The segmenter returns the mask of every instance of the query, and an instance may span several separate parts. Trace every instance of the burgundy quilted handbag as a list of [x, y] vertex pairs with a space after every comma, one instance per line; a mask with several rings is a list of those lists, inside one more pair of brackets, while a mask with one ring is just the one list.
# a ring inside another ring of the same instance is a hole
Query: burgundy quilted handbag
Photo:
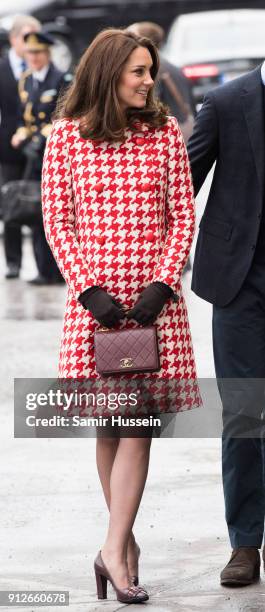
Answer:
[[155, 325], [133, 329], [109, 330], [108, 329], [96, 331], [94, 339], [95, 345], [95, 356], [97, 373], [103, 375], [150, 372], [158, 371], [160, 367], [157, 337]]

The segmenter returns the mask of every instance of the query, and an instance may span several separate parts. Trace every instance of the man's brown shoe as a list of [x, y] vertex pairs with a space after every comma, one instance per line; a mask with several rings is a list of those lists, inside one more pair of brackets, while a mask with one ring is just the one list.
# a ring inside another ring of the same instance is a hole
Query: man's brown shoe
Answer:
[[258, 548], [252, 547], [241, 547], [233, 550], [229, 563], [226, 566], [221, 573], [221, 585], [228, 586], [239, 586], [250, 585], [260, 578], [260, 556]]

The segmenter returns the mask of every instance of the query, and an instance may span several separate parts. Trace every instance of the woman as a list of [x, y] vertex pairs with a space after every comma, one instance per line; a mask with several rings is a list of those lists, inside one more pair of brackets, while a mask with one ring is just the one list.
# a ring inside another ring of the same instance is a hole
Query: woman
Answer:
[[[191, 245], [194, 228], [194, 200], [185, 147], [176, 120], [166, 115], [166, 109], [153, 98], [153, 87], [159, 64], [157, 52], [151, 41], [120, 30], [110, 29], [100, 33], [85, 52], [77, 68], [75, 80], [61, 106], [59, 120], [55, 122], [46, 150], [43, 177], [43, 210], [47, 239], [69, 288], [60, 358], [60, 376], [66, 378], [97, 378], [94, 354], [94, 332], [101, 326], [135, 327], [157, 321], [161, 368], [157, 375], [160, 379], [175, 378], [194, 379], [196, 374], [185, 304], [181, 292], [180, 279]], [[106, 597], [107, 578], [113, 583], [119, 601], [130, 603], [146, 601], [149, 595], [138, 585], [138, 566], [139, 548], [135, 541], [132, 529], [147, 477], [151, 438], [144, 436], [137, 438], [97, 438], [97, 467], [110, 515], [107, 538], [95, 562], [99, 598]]]

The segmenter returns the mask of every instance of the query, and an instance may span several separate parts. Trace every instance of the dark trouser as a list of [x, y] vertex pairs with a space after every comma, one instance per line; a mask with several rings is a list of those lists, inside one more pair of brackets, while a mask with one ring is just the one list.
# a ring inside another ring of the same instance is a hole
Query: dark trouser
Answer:
[[[218, 379], [236, 379], [232, 381], [219, 380], [219, 385], [223, 406], [224, 433], [222, 443], [223, 483], [227, 524], [232, 548], [243, 546], [261, 547], [263, 538], [265, 507], [264, 482], [264, 449], [260, 417], [265, 404], [264, 390], [265, 386], [265, 264], [254, 263], [239, 293], [231, 303], [224, 308], [213, 306], [213, 338], [216, 375]], [[244, 437], [248, 429], [251, 433]], [[246, 429], [242, 424], [247, 421]], [[240, 379], [244, 379], [241, 386]]]
[[[13, 222], [9, 222], [4, 224], [4, 248], [6, 260], [8, 266], [13, 265], [17, 266], [19, 270], [21, 266], [22, 254], [22, 233], [21, 226]], [[20, 180], [22, 176], [24, 168], [24, 164], [1, 164], [1, 170], [3, 183], [14, 180]]]
[[[42, 219], [32, 227], [33, 250], [39, 275], [50, 281], [57, 281], [63, 280], [60, 272], [51, 250], [46, 240]], [[41, 182], [41, 157], [36, 163], [36, 167], [33, 166], [31, 177], [34, 180]]]
[[33, 247], [36, 262], [39, 274], [45, 278], [51, 280], [55, 281], [62, 279], [62, 277], [46, 239], [42, 222], [39, 223], [39, 224], [32, 227]]

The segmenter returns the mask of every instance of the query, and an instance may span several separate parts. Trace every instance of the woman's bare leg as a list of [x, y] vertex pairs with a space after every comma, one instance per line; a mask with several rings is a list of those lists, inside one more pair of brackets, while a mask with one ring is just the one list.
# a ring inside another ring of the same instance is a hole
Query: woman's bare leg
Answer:
[[112, 469], [116, 454], [119, 443], [119, 439], [115, 438], [106, 438], [97, 438], [96, 455], [96, 459], [98, 472], [104, 495], [108, 508], [110, 508], [110, 481]]
[[[110, 508], [110, 481], [113, 464], [119, 443], [119, 439], [115, 438], [103, 438], [97, 438], [96, 457], [98, 472], [104, 495], [109, 510]], [[135, 540], [133, 532], [131, 532], [128, 542], [127, 555], [128, 572], [130, 576], [134, 576], [138, 575], [138, 558], [140, 550]]]
[[126, 588], [130, 585], [127, 561], [127, 552], [129, 540], [144, 488], [148, 471], [151, 438], [121, 438], [116, 453], [111, 473], [110, 482], [110, 516], [108, 534], [104, 545], [102, 549], [102, 556], [116, 584], [120, 588]]

